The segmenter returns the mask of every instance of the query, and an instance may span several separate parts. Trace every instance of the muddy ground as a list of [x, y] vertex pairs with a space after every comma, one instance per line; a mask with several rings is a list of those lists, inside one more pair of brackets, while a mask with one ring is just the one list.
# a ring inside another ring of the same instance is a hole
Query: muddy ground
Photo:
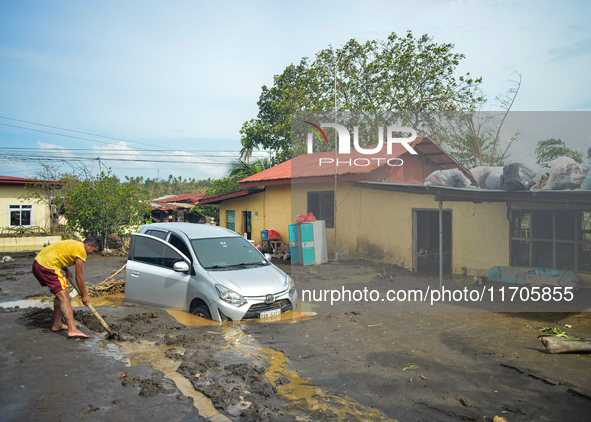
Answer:
[[[537, 338], [541, 327], [557, 327], [576, 337], [591, 339], [591, 313], [505, 313], [479, 312], [478, 306], [407, 306], [361, 300], [334, 304], [305, 302], [281, 321], [252, 321], [239, 323], [207, 324], [189, 316], [151, 308], [123, 306], [121, 297], [91, 300], [105, 320], [124, 340], [109, 340], [92, 314], [85, 307], [75, 307], [76, 320], [82, 330], [91, 334], [89, 340], [67, 340], [64, 333], [50, 332], [52, 312], [45, 304], [26, 300], [17, 308], [11, 302], [50, 294], [36, 282], [30, 271], [34, 254], [11, 254], [13, 261], [0, 264], [0, 408], [2, 421], [45, 420], [67, 421], [144, 420], [191, 421], [325, 420], [492, 421], [496, 415], [510, 421], [588, 421], [591, 414], [591, 356], [587, 354], [548, 355]], [[291, 267], [283, 261], [275, 262], [292, 275], [299, 289], [375, 289], [380, 291], [438, 284], [436, 277], [421, 277], [396, 267], [364, 261], [333, 262], [315, 267]], [[90, 257], [84, 269], [89, 285], [105, 280], [125, 263], [125, 257]], [[447, 277], [445, 284], [470, 284], [469, 278]]]

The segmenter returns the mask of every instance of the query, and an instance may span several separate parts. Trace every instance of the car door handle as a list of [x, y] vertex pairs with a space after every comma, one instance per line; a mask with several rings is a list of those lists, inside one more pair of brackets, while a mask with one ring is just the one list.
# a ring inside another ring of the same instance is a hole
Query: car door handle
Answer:
[[130, 275], [134, 277], [138, 277], [140, 276], [140, 272], [138, 271], [133, 271], [129, 274], [132, 274]]

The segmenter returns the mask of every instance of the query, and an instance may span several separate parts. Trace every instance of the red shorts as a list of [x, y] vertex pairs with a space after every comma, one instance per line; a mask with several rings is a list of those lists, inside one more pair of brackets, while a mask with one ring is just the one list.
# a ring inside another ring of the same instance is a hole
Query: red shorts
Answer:
[[33, 273], [41, 285], [49, 287], [50, 293], [56, 294], [62, 290], [65, 290], [67, 286], [67, 280], [64, 276], [59, 270], [49, 269], [40, 265], [37, 261], [34, 261], [33, 266]]

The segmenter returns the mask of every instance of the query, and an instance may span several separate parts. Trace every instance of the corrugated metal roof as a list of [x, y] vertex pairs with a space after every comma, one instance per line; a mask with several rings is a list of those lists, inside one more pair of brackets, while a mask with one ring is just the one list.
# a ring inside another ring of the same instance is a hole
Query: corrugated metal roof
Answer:
[[37, 179], [32, 179], [16, 177], [6, 176], [0, 176], [0, 184], [9, 185], [22, 185], [41, 182]]
[[[423, 135], [409, 144], [419, 155], [411, 155], [402, 144], [393, 144], [392, 154], [387, 154], [386, 146], [382, 145], [381, 152], [372, 154], [364, 154], [352, 148], [349, 154], [337, 154], [333, 151], [320, 152], [312, 154], [302, 154], [290, 160], [248, 177], [239, 181], [241, 187], [286, 183], [290, 183], [292, 179], [299, 179], [335, 176], [335, 166], [338, 177], [347, 176], [346, 180], [364, 180], [369, 179], [367, 175], [382, 167], [386, 166], [388, 160], [400, 159], [404, 156], [405, 160], [418, 160], [421, 164], [426, 162], [440, 169], [459, 168], [468, 178], [472, 178], [471, 174], [444, 151], [431, 139]], [[373, 147], [363, 147], [368, 150]], [[419, 165], [414, 161], [415, 166]]]
[[221, 202], [224, 200], [236, 198], [246, 196], [264, 191], [264, 189], [249, 189], [245, 190], [242, 190], [226, 194], [221, 195], [214, 197], [209, 197], [204, 199], [200, 201], [200, 204], [216, 204]]
[[156, 202], [161, 203], [159, 202], [174, 203], [184, 203], [195, 204], [201, 199], [208, 195], [205, 193], [186, 193], [172, 196], [168, 196], [153, 200], [152, 202]]

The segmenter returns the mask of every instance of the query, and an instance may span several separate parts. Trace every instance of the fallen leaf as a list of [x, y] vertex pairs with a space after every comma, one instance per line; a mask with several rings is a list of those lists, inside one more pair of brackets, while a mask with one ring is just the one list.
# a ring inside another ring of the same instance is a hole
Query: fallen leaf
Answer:
[[496, 416], [493, 418], [493, 422], [508, 422], [506, 418], [504, 417], [500, 417]]
[[125, 378], [127, 375], [127, 373], [123, 373], [116, 378], [119, 379], [119, 380]]
[[426, 380], [426, 377], [424, 375], [420, 375], [420, 377], [424, 380]]
[[414, 365], [410, 366], [403, 368], [403, 372], [405, 370], [417, 369], [420, 367], [417, 365]]

